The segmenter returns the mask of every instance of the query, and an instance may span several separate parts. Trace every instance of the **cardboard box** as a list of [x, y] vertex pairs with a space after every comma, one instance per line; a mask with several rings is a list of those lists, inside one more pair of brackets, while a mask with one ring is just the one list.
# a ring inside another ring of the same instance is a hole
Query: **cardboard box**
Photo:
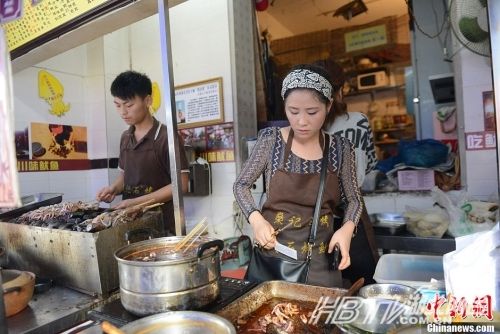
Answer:
[[434, 170], [428, 169], [423, 169], [421, 170], [402, 170], [398, 171], [398, 186], [399, 190], [404, 191], [427, 190], [432, 189], [435, 185]]

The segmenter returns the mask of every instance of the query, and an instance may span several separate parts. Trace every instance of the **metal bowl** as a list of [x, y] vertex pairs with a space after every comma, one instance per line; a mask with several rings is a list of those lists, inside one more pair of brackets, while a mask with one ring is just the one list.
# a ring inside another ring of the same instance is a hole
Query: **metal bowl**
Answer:
[[[407, 323], [407, 321], [400, 321], [404, 317], [412, 317], [412, 311], [411, 307], [393, 300], [379, 299], [359, 299], [361, 305], [356, 310], [358, 311], [353, 320], [349, 319], [349, 321], [345, 323], [335, 323], [343, 332], [352, 333], [385, 333], [405, 327], [409, 326], [402, 323]], [[346, 306], [346, 312], [350, 306]]]
[[392, 235], [396, 235], [402, 233], [406, 228], [406, 221], [403, 215], [399, 213], [379, 213], [375, 214], [371, 214], [370, 219], [374, 227], [384, 230]]
[[124, 333], [131, 334], [135, 333], [162, 334], [176, 334], [180, 333], [187, 334], [236, 334], [236, 329], [229, 321], [217, 315], [205, 312], [191, 311], [176, 311], [170, 312], [162, 313], [146, 317], [132, 322], [120, 328]]
[[393, 300], [398, 301], [404, 303], [408, 301], [415, 300], [419, 295], [416, 289], [412, 287], [400, 284], [388, 283], [378, 283], [364, 286], [359, 290], [358, 295], [364, 298], [375, 298], [380, 299]]

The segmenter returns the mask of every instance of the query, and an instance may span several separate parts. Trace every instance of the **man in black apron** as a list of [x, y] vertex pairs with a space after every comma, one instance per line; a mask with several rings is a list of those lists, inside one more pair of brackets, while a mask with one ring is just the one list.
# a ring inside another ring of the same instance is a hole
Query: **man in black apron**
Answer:
[[[126, 71], [117, 76], [111, 86], [111, 93], [114, 97], [114, 103], [120, 116], [130, 127], [122, 134], [120, 142], [119, 170], [120, 174], [113, 184], [100, 190], [97, 195], [98, 200], [109, 202], [113, 201], [116, 195], [122, 194], [122, 200], [115, 208], [124, 208], [147, 202], [148, 204], [165, 203], [162, 207], [165, 231], [166, 235], [175, 233], [175, 224], [172, 199], [172, 191], [166, 126], [162, 124], [151, 115], [152, 91], [152, 83], [146, 75], [132, 71]], [[181, 179], [183, 192], [187, 192], [188, 178], [188, 164], [182, 141], [179, 137], [179, 152], [181, 164]]]

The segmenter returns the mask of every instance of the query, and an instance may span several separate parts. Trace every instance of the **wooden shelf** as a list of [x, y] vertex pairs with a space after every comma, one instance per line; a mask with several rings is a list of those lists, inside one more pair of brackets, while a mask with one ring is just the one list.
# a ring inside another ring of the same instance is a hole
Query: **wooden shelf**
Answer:
[[398, 142], [401, 140], [397, 139], [386, 139], [388, 140], [379, 141], [375, 141], [374, 144], [377, 145], [387, 145], [400, 143]]
[[370, 89], [360, 90], [348, 93], [343, 96], [345, 98], [357, 96], [362, 95], [371, 94], [371, 95], [377, 92], [387, 91], [392, 90], [402, 89], [406, 86], [403, 84], [401, 85], [389, 86], [373, 88]]
[[414, 128], [411, 126], [404, 126], [406, 127], [398, 128], [389, 128], [377, 130], [373, 130], [374, 133], [393, 132], [398, 131], [401, 131], [410, 130]]

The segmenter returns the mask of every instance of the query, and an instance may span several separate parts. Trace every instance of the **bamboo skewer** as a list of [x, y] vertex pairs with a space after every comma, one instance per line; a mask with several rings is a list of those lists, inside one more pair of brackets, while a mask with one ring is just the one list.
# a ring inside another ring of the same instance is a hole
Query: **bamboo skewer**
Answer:
[[[122, 210], [119, 215], [122, 216], [128, 215], [132, 213], [137, 212], [140, 210], [142, 210], [147, 207], [150, 208], [152, 208], [155, 204], [161, 205], [164, 203], [159, 204], [160, 203], [152, 204], [155, 200], [156, 199], [150, 199], [150, 200], [137, 204], [133, 206], [122, 209]], [[150, 207], [147, 206], [151, 203]]]
[[156, 207], [163, 205], [165, 203], [154, 203], [156, 204], [148, 205], [142, 208], [143, 212]]
[[173, 249], [174, 252], [177, 252], [181, 250], [186, 244], [188, 242], [197, 234], [201, 234], [204, 230], [206, 226], [206, 222], [207, 218], [205, 217], [179, 242], [177, 243]]

